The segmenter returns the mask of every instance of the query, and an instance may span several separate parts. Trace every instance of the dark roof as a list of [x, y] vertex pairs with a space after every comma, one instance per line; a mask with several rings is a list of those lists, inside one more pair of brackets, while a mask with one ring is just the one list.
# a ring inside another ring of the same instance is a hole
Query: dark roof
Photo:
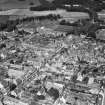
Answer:
[[45, 96], [43, 95], [37, 95], [38, 100], [45, 100]]

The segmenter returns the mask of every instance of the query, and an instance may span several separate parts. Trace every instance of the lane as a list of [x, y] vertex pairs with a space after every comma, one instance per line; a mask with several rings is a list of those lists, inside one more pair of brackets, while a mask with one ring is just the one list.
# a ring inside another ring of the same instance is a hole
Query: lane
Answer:
[[97, 105], [105, 105], [105, 89], [101, 90], [99, 93], [100, 97], [98, 97], [98, 101]]

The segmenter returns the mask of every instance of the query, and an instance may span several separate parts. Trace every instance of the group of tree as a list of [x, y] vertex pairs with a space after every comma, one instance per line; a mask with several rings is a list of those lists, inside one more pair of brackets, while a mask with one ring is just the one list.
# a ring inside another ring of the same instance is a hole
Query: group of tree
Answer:
[[18, 21], [21, 21], [18, 23], [25, 22], [29, 22], [37, 20], [39, 20], [39, 21], [48, 19], [49, 20], [56, 20], [61, 18], [61, 17], [58, 13], [57, 15], [55, 14], [47, 14], [49, 15], [41, 16], [37, 16], [33, 17], [35, 16], [29, 17], [24, 18]]
[[61, 25], [73, 26], [77, 26], [78, 24], [78, 22], [70, 23], [70, 22], [65, 20], [65, 19], [62, 20], [58, 23]]
[[36, 20], [40, 20], [39, 21], [47, 19], [52, 20], [56, 20], [60, 18], [61, 18], [60, 15], [49, 14], [49, 15], [44, 16], [40, 16], [32, 17], [34, 16], [30, 17], [27, 17], [22, 19], [10, 20], [9, 20], [4, 23], [0, 23], [0, 31], [4, 31], [4, 30], [9, 32], [14, 30], [15, 28], [16, 30], [16, 26], [21, 23], [27, 22], [31, 22]]
[[0, 26], [0, 31], [6, 30], [7, 31], [11, 31], [17, 27], [15, 26], [19, 23], [16, 23], [19, 21], [15, 20], [17, 21], [11, 21], [9, 20], [5, 23], [1, 23]]
[[86, 6], [84, 7], [90, 8], [96, 11], [99, 11], [105, 8], [103, 1], [104, 0], [53, 0], [55, 1], [51, 2], [57, 6], [59, 6], [67, 4], [72, 6], [76, 4]]
[[60, 15], [51, 14], [44, 16], [39, 16], [35, 18], [38, 20], [46, 20], [44, 19], [55, 20], [60, 19], [62, 17]]

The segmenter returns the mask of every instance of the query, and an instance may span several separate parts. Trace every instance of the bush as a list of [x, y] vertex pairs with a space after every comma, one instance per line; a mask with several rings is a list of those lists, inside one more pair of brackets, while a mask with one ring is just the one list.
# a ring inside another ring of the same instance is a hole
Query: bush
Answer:
[[29, 5], [34, 5], [33, 1], [32, 3], [31, 1]]

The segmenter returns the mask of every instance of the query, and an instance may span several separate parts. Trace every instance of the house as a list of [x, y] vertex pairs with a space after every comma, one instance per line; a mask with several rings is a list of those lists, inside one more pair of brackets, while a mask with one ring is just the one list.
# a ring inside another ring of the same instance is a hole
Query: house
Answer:
[[24, 72], [22, 71], [11, 69], [8, 70], [8, 75], [10, 76], [14, 76], [16, 78], [21, 78], [24, 74]]
[[34, 33], [34, 29], [33, 28], [21, 27], [23, 28], [18, 28], [19, 31], [25, 30], [24, 31], [29, 33], [32, 34]]
[[43, 26], [41, 27], [37, 27], [36, 31], [37, 29], [37, 33], [38, 32], [41, 34], [52, 35], [56, 37], [57, 36], [62, 36], [60, 35], [65, 36], [67, 32], [65, 31], [58, 30], [54, 30], [50, 28], [47, 28]]
[[11, 105], [28, 105], [28, 103], [25, 103], [17, 99], [7, 96], [5, 96], [4, 99], [4, 104]]

